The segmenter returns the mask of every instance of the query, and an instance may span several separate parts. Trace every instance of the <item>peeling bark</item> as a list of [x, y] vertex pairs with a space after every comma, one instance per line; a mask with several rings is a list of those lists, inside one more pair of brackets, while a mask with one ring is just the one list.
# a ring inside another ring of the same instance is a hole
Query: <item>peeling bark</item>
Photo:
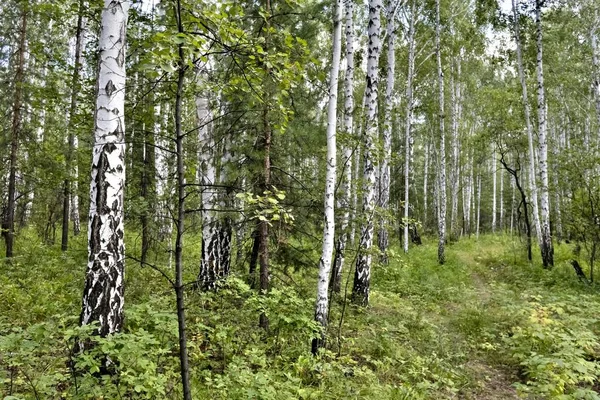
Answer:
[[375, 142], [378, 130], [377, 111], [377, 106], [379, 71], [379, 60], [381, 52], [381, 26], [380, 13], [382, 6], [381, 0], [369, 0], [369, 11], [368, 34], [369, 40], [368, 51], [366, 85], [366, 104], [367, 108], [366, 123], [364, 138], [363, 202], [362, 207], [362, 213], [365, 220], [362, 225], [359, 248], [359, 253], [357, 257], [352, 296], [353, 302], [366, 307], [369, 302], [369, 295], [372, 257], [371, 250], [373, 241], [374, 227], [373, 221], [375, 208], [376, 186], [376, 153]]
[[440, 0], [436, 0], [436, 33], [435, 37], [439, 96], [439, 166], [438, 176], [439, 188], [438, 219], [438, 260], [439, 264], [445, 264], [445, 259], [446, 222], [446, 159], [445, 132], [445, 111], [444, 88], [444, 75], [442, 67], [441, 40]]
[[550, 208], [549, 185], [548, 156], [548, 147], [547, 140], [548, 136], [547, 117], [547, 107], [545, 95], [543, 65], [542, 25], [541, 22], [541, 8], [544, 0], [536, 0], [536, 8], [535, 12], [536, 20], [536, 33], [537, 55], [536, 63], [538, 96], [538, 125], [539, 147], [540, 196], [541, 214], [541, 250], [542, 260], [544, 268], [549, 268], [553, 266], [554, 262], [553, 258], [554, 252], [550, 227]]
[[[351, 235], [349, 230], [352, 193], [352, 178], [353, 164], [353, 149], [348, 143], [343, 149], [344, 173], [342, 185], [342, 192], [338, 206], [342, 213], [339, 233], [335, 251], [335, 255], [331, 280], [331, 288], [334, 293], [339, 293], [341, 288], [341, 281], [345, 258], [345, 250]], [[349, 138], [353, 135], [354, 89], [354, 1], [345, 1], [345, 29], [346, 51], [346, 68], [344, 80], [344, 115], [342, 126], [340, 130]]]
[[336, 147], [338, 75], [339, 75], [341, 51], [341, 18], [342, 0], [336, 0], [333, 21], [333, 49], [331, 74], [330, 74], [327, 135], [326, 179], [324, 201], [324, 226], [322, 252], [319, 264], [319, 273], [317, 285], [317, 292], [315, 306], [315, 321], [322, 327], [321, 336], [312, 340], [312, 351], [315, 355], [319, 348], [324, 348], [326, 340], [326, 330], [328, 319], [328, 293], [335, 234], [335, 190], [337, 175], [337, 158]]
[[83, 326], [95, 321], [99, 322], [97, 333], [104, 336], [121, 331], [123, 322], [124, 288], [123, 284], [124, 260], [123, 192], [125, 184], [125, 141], [124, 107], [125, 99], [125, 49], [127, 18], [129, 3], [125, 1], [104, 0], [99, 41], [100, 58], [97, 86], [94, 141], [91, 177], [88, 242], [89, 254], [80, 322]]

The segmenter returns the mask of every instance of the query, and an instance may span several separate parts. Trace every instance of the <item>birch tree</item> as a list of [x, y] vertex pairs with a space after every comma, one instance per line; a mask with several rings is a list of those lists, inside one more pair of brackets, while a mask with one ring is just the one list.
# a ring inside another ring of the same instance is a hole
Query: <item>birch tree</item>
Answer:
[[444, 88], [444, 75], [442, 67], [441, 40], [440, 3], [441, 0], [436, 0], [436, 20], [435, 35], [438, 81], [439, 99], [439, 109], [438, 113], [439, 125], [439, 163], [438, 180], [439, 192], [438, 215], [438, 261], [441, 265], [445, 263], [446, 218], [446, 159], [445, 154], [446, 150], [445, 141], [445, 111]]
[[[395, 27], [396, 9], [398, 5], [398, 0], [389, 0], [386, 11], [387, 17], [386, 35], [387, 37], [387, 69], [386, 86], [384, 106], [384, 120], [382, 132], [382, 145], [383, 153], [379, 177], [379, 206], [383, 212], [388, 211], [390, 195], [390, 171], [392, 131], [392, 114], [394, 103], [395, 63], [395, 51], [396, 29]], [[387, 218], [385, 217], [380, 219], [380, 223], [378, 235], [378, 246], [381, 252], [381, 259], [382, 263], [387, 263], [387, 251], [389, 244], [387, 225]]]
[[333, 48], [332, 65], [329, 83], [329, 100], [327, 116], [328, 121], [326, 134], [327, 139], [326, 175], [324, 202], [324, 226], [322, 250], [319, 266], [319, 271], [315, 309], [315, 321], [321, 325], [322, 329], [320, 338], [313, 339], [311, 352], [315, 353], [325, 345], [326, 335], [325, 330], [327, 326], [328, 314], [328, 292], [332, 258], [334, 248], [335, 228], [335, 192], [337, 169], [336, 133], [337, 125], [337, 98], [341, 51], [341, 22], [342, 0], [336, 0], [333, 19]]
[[[340, 289], [342, 272], [345, 259], [345, 251], [350, 234], [349, 229], [352, 188], [352, 179], [353, 165], [358, 163], [353, 163], [353, 150], [351, 146], [347, 144], [344, 146], [342, 159], [344, 163], [343, 178], [343, 184], [340, 202], [338, 206], [342, 212], [341, 216], [340, 229], [337, 242], [331, 280], [331, 287], [333, 292], [339, 293]], [[344, 79], [344, 111], [341, 129], [340, 130], [346, 137], [348, 142], [352, 143], [348, 138], [352, 136], [353, 132], [354, 92], [354, 4], [353, 0], [347, 0], [345, 3], [345, 12], [344, 19], [345, 23], [346, 65], [346, 69]]]
[[359, 253], [357, 257], [352, 296], [353, 302], [364, 306], [368, 305], [370, 284], [372, 255], [371, 250], [373, 239], [373, 220], [375, 208], [375, 189], [376, 153], [375, 142], [378, 130], [377, 112], [378, 84], [379, 76], [378, 72], [381, 49], [381, 25], [380, 14], [382, 6], [381, 0], [369, 0], [367, 67], [365, 100], [367, 108], [364, 139], [363, 197], [362, 214], [365, 219], [362, 224], [359, 247]]
[[10, 147], [7, 210], [6, 208], [5, 220], [2, 227], [4, 231], [6, 250], [6, 257], [9, 258], [13, 256], [13, 250], [15, 230], [16, 183], [18, 157], [18, 151], [22, 127], [23, 97], [23, 89], [25, 81], [24, 69], [26, 54], [26, 41], [28, 17], [28, 8], [26, 2], [22, 2], [21, 17], [19, 37], [19, 43], [17, 53], [16, 69], [14, 78], [15, 88], [12, 109], [12, 118]]
[[536, 157], [534, 149], [534, 134], [531, 119], [531, 109], [528, 96], [528, 92], [523, 62], [520, 34], [520, 29], [518, 8], [519, 0], [512, 0], [512, 6], [514, 23], [513, 24], [515, 41], [516, 43], [517, 65], [522, 91], [522, 98], [524, 109], [524, 113], [528, 139], [529, 161], [529, 180], [530, 200], [532, 207], [533, 220], [538, 240], [541, 240], [541, 228], [539, 214], [535, 161]]
[[544, 0], [536, 0], [535, 16], [536, 22], [536, 37], [537, 53], [536, 62], [538, 114], [539, 159], [541, 212], [541, 234], [540, 243], [543, 266], [548, 269], [554, 265], [553, 256], [554, 252], [550, 228], [550, 210], [549, 187], [548, 156], [548, 146], [547, 107], [545, 95], [543, 64], [543, 55], [542, 32], [541, 11], [542, 5]]
[[85, 20], [83, 15], [84, 9], [84, 1], [80, 0], [75, 37], [75, 46], [73, 71], [71, 81], [71, 99], [69, 111], [69, 123], [67, 127], [68, 131], [67, 146], [65, 157], [65, 165], [67, 176], [63, 184], [63, 201], [62, 232], [61, 248], [63, 252], [68, 249], [69, 227], [69, 219], [72, 218], [74, 225], [74, 233], [78, 233], [79, 229], [78, 195], [73, 192], [73, 181], [77, 178], [73, 171], [73, 158], [76, 148], [76, 136], [74, 130], [74, 115], [77, 109], [77, 99], [80, 83], [80, 73], [82, 62], [82, 55], [84, 43], [83, 37]]
[[226, 184], [226, 168], [231, 160], [231, 156], [226, 143], [222, 144], [222, 155], [219, 163], [219, 148], [215, 135], [215, 129], [212, 122], [214, 118], [211, 109], [209, 95], [200, 93], [196, 98], [196, 105], [199, 128], [199, 140], [201, 144], [198, 175], [201, 192], [202, 216], [202, 240], [201, 263], [198, 278], [199, 286], [205, 290], [214, 290], [218, 281], [228, 276], [231, 262], [231, 243], [232, 231], [230, 219], [223, 214], [226, 204], [226, 195], [222, 193], [221, 187]]
[[85, 282], [80, 320], [81, 324], [85, 325], [98, 321], [98, 333], [103, 336], [120, 331], [123, 323], [124, 288], [123, 284], [124, 256], [123, 193], [125, 183], [125, 145], [124, 141], [125, 129], [124, 113], [125, 91], [125, 57], [126, 31], [129, 1], [105, 0], [101, 20], [101, 29], [99, 39], [99, 65], [95, 114], [95, 127], [91, 178], [88, 240], [89, 258]]
[[[409, 249], [409, 211], [410, 205], [409, 201], [410, 183], [412, 136], [413, 102], [413, 86], [415, 55], [415, 29], [416, 9], [415, 0], [412, 0], [411, 5], [408, 36], [408, 64], [406, 94], [406, 110], [405, 133], [405, 168], [404, 207], [404, 242], [403, 244], [404, 252], [407, 253]], [[427, 178], [425, 175], [424, 182], [424, 190], [427, 191]], [[426, 158], [425, 167], [425, 173], [427, 175], [428, 161]], [[426, 204], [425, 206], [425, 214], [426, 212]], [[426, 196], [424, 201], [427, 201]]]

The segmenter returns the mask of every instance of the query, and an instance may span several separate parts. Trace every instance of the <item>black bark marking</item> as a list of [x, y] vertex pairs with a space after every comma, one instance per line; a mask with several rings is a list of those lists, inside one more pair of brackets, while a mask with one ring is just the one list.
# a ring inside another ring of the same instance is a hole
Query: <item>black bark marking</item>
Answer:
[[106, 94], [110, 97], [112, 97], [112, 95], [117, 89], [115, 85], [113, 84], [112, 80], [109, 80], [105, 87]]

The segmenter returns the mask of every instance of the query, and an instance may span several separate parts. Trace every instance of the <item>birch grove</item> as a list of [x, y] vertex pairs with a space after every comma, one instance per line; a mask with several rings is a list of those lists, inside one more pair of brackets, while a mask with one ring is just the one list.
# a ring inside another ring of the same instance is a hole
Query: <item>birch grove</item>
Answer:
[[[594, 315], [600, 312], [600, 301], [592, 293], [597, 284], [600, 243], [600, 6], [595, 0], [545, 1], [368, 0], [365, 4], [342, 0], [331, 3], [262, 1], [252, 2], [5, 0], [0, 5], [0, 137], [5, 151], [0, 153], [0, 260], [0, 376], [4, 398], [322, 398], [417, 398], [594, 397], [600, 371], [595, 367], [593, 350], [600, 347]], [[461, 349], [479, 349], [491, 337], [504, 337], [490, 351], [504, 355], [497, 366]], [[480, 369], [500, 374], [493, 382], [482, 378]], [[445, 385], [422, 384], [441, 377]], [[524, 334], [505, 335], [500, 326]], [[574, 298], [585, 299], [585, 308], [573, 303]], [[534, 311], [545, 318], [523, 318]], [[88, 224], [80, 224], [80, 215], [88, 214]], [[548, 370], [548, 359], [561, 368]], [[443, 344], [444, 355], [431, 351]], [[521, 349], [536, 348], [535, 356]]]

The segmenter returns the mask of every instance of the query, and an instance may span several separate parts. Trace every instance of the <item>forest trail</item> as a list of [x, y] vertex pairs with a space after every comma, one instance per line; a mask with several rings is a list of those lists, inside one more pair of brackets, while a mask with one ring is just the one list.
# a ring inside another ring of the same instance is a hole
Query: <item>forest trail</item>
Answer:
[[[484, 358], [471, 360], [466, 367], [472, 372], [481, 385], [480, 391], [475, 395], [477, 399], [495, 400], [512, 399], [520, 399], [513, 384], [518, 381], [518, 377], [506, 369], [499, 366], [491, 365]], [[455, 252], [458, 262], [469, 268], [470, 272], [469, 276], [474, 293], [481, 305], [484, 311], [494, 295], [494, 289], [490, 282], [494, 275], [482, 273], [482, 251], [489, 253], [491, 249], [481, 249], [475, 254], [471, 251], [467, 251], [459, 247], [455, 247]], [[487, 254], [488, 257], [492, 257], [497, 254]]]

